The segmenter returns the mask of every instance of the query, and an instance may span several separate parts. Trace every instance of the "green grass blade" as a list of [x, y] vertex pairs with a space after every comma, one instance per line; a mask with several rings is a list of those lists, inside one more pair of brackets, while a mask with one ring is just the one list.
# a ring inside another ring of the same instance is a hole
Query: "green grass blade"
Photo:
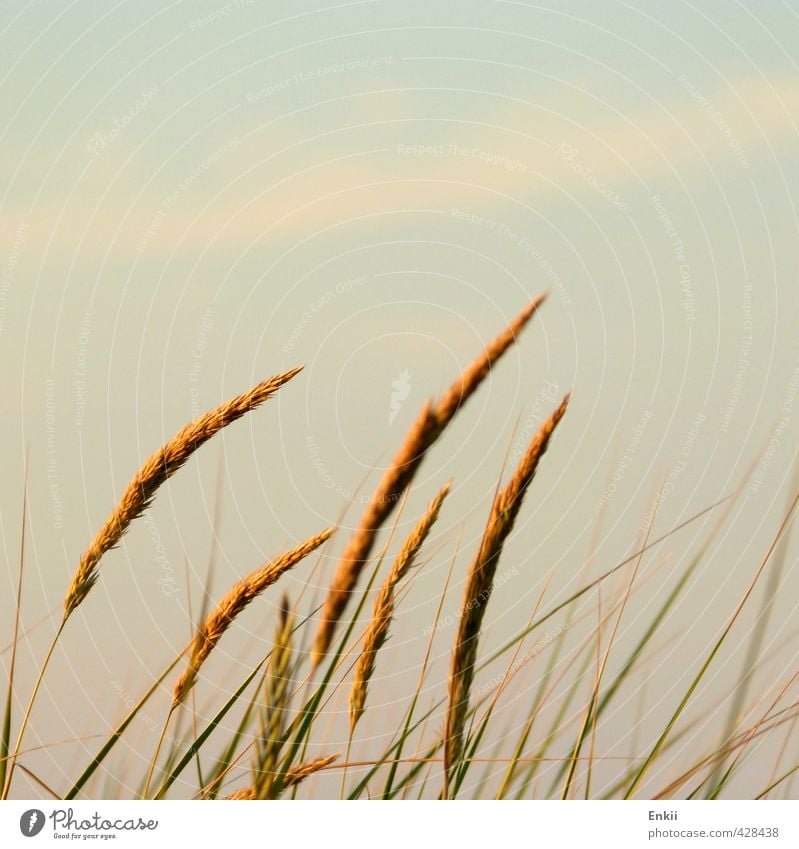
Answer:
[[286, 754], [281, 762], [279, 780], [284, 777], [294, 763], [304, 756], [309, 742], [314, 720], [325, 692], [336, 671], [360, 615], [382, 564], [387, 550], [387, 545], [383, 550], [373, 570], [368, 583], [344, 632], [338, 639], [335, 651], [329, 661], [325, 675], [295, 721], [290, 726], [287, 733]]
[[153, 799], [163, 799], [166, 793], [185, 768], [193, 759], [197, 753], [232, 707], [238, 700], [268, 660], [268, 653], [246, 677], [243, 682], [209, 722], [175, 766], [164, 779]]
[[2, 730], [2, 736], [0, 740], [0, 788], [5, 786], [8, 757], [10, 752], [14, 678], [19, 633], [24, 566], [26, 524], [27, 520], [28, 453], [26, 449], [24, 478], [18, 578], [15, 615], [12, 643], [12, 652], [10, 660], [6, 698]]
[[631, 783], [624, 797], [626, 799], [632, 798], [649, 768], [656, 759], [668, 737], [716, 656], [721, 649], [746, 603], [750, 597], [758, 580], [791, 522], [799, 501], [799, 494], [794, 499], [767, 553], [742, 599], [719, 638], [709, 653], [659, 738]]
[[538, 618], [529, 626], [497, 650], [477, 667], [478, 671], [501, 656], [560, 611], [567, 607], [644, 553], [650, 550], [719, 506], [730, 500], [734, 496], [726, 496], [678, 525], [645, 547], [632, 554], [587, 584], [551, 609], [545, 614]]
[[142, 698], [130, 711], [114, 731], [64, 797], [67, 801], [75, 799], [90, 778], [112, 750], [130, 724], [139, 712], [183, 657], [182, 651], [167, 667], [156, 680]]
[[[781, 541], [775, 554], [773, 568], [770, 573], [761, 607], [747, 650], [738, 686], [729, 708], [722, 740], [722, 744], [733, 736], [740, 712], [749, 690], [756, 664], [760, 654], [784, 571], [791, 534], [789, 529]], [[706, 798], [715, 799], [732, 773], [724, 771], [725, 761], [719, 761], [713, 773], [709, 778], [709, 788]], [[799, 490], [799, 465], [797, 465], [793, 483], [793, 491]]]
[[383, 799], [391, 798], [394, 783], [396, 776], [399, 760], [402, 756], [404, 741], [409, 737], [410, 727], [429, 665], [433, 644], [456, 561], [459, 553], [462, 539], [462, 530], [457, 542], [437, 608], [430, 637], [421, 669], [417, 687], [408, 710], [403, 732], [400, 739], [394, 761], [391, 765], [382, 795]]

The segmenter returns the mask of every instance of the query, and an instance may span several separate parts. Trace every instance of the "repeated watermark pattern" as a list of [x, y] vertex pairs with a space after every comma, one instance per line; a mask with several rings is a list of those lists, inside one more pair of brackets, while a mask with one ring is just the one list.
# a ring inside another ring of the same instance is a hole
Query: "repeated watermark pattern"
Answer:
[[733, 133], [732, 129], [722, 113], [712, 103], [691, 81], [685, 74], [681, 74], [678, 79], [683, 88], [688, 92], [690, 99], [697, 103], [707, 114], [711, 120], [719, 129], [721, 133], [727, 140], [730, 148], [736, 157], [741, 168], [746, 171], [751, 170], [746, 154], [740, 141]]
[[601, 196], [620, 211], [625, 211], [629, 210], [629, 204], [617, 193], [603, 183], [594, 173], [592, 169], [579, 159], [579, 150], [567, 142], [561, 142], [556, 151], [557, 156], [565, 163], [574, 174], [581, 178]]
[[696, 416], [692, 425], [687, 434], [686, 439], [678, 454], [678, 458], [668, 475], [661, 490], [658, 495], [652, 508], [648, 511], [639, 527], [639, 533], [646, 533], [653, 522], [656, 514], [668, 498], [674, 491], [678, 480], [688, 463], [689, 458], [698, 436], [706, 419], [706, 415], [700, 412]]
[[750, 366], [750, 358], [753, 341], [752, 304], [753, 286], [747, 282], [744, 286], [742, 307], [743, 317], [743, 328], [739, 348], [739, 356], [730, 397], [723, 413], [720, 429], [721, 433], [727, 433], [741, 394], [744, 378]]
[[233, 138], [218, 148], [198, 165], [189, 175], [178, 183], [176, 189], [162, 201], [151, 222], [136, 247], [138, 252], [143, 252], [158, 233], [168, 213], [177, 203], [185, 192], [204, 174], [213, 166], [222, 160], [241, 143], [238, 135]]
[[338, 297], [364, 286], [369, 281], [366, 274], [337, 283], [333, 288], [327, 290], [319, 297], [309, 305], [295, 324], [286, 342], [282, 348], [284, 353], [291, 354], [316, 315]]
[[632, 464], [647, 426], [653, 415], [651, 410], [645, 409], [642, 413], [636, 426], [633, 430], [633, 435], [630, 440], [621, 459], [617, 465], [610, 481], [605, 488], [594, 509], [597, 513], [607, 504], [617, 491], [618, 485], [624, 478], [628, 469]]
[[[112, 680], [111, 685], [125, 708], [129, 711], [138, 705], [139, 700], [130, 693], [119, 680]], [[136, 714], [136, 718], [146, 726], [150, 732], [161, 734], [164, 719], [158, 720], [140, 708]], [[176, 754], [184, 754], [191, 746], [190, 742], [177, 740], [172, 733], [167, 733], [164, 738], [164, 743], [172, 748]]]
[[446, 156], [464, 158], [476, 160], [488, 166], [500, 168], [508, 172], [525, 175], [532, 173], [530, 168], [521, 160], [504, 156], [477, 146], [468, 147], [450, 143], [444, 144], [400, 144], [396, 146], [397, 155], [418, 157], [433, 156]]
[[687, 260], [683, 242], [679, 234], [663, 204], [660, 195], [654, 194], [650, 198], [658, 218], [663, 225], [665, 231], [670, 240], [675, 259], [678, 265], [679, 275], [679, 286], [683, 297], [682, 306], [687, 324], [692, 324], [696, 318], [695, 302], [691, 280], [691, 267]]
[[46, 444], [47, 462], [47, 480], [53, 514], [53, 527], [57, 530], [63, 528], [63, 503], [61, 493], [61, 485], [58, 470], [56, 439], [56, 398], [55, 381], [49, 377], [46, 382], [45, 403]]
[[464, 610], [471, 610], [479, 607], [487, 602], [492, 592], [502, 586], [513, 578], [519, 576], [519, 571], [515, 566], [496, 577], [492, 584], [477, 597], [469, 600], [465, 606], [456, 614], [450, 614], [439, 618], [435, 625], [429, 625], [424, 628], [422, 632], [423, 636], [429, 636], [434, 633], [451, 627], [459, 622]]
[[189, 382], [192, 412], [196, 417], [202, 412], [200, 402], [200, 382], [202, 361], [208, 342], [209, 335], [214, 326], [214, 311], [207, 307], [201, 319], [196, 341], [192, 351], [192, 367], [189, 373]]
[[23, 222], [17, 228], [9, 255], [3, 269], [2, 280], [0, 280], [0, 337], [5, 331], [5, 324], [7, 305], [10, 289], [18, 267], [22, 253], [22, 249], [27, 239], [27, 225]]
[[114, 142], [122, 131], [127, 128], [158, 94], [158, 85], [153, 85], [143, 92], [135, 102], [120, 116], [114, 119], [110, 127], [104, 131], [96, 131], [87, 142], [86, 151], [97, 156], [103, 150]]
[[255, 5], [255, 0], [233, 0], [213, 10], [202, 16], [189, 21], [187, 26], [188, 30], [192, 32], [203, 29], [225, 18], [236, 10]]
[[511, 228], [505, 223], [456, 208], [450, 209], [450, 215], [460, 221], [464, 221], [495, 233], [507, 239], [532, 258], [543, 272], [553, 289], [557, 292], [562, 304], [567, 307], [571, 302], [571, 298], [551, 263], [531, 240]]
[[154, 558], [154, 563], [160, 567], [162, 573], [157, 580], [163, 594], [168, 597], [172, 597], [180, 592], [175, 572], [167, 553], [156, 524], [150, 513], [146, 513], [144, 519], [155, 551]]
[[796, 394], [799, 387], [799, 359], [790, 378], [783, 406], [777, 423], [771, 438], [748, 485], [749, 493], [757, 493], [763, 484], [768, 470], [782, 442], [785, 432], [791, 421]]
[[345, 62], [307, 68], [280, 80], [259, 90], [247, 92], [245, 98], [247, 103], [253, 103], [270, 98], [276, 93], [328, 77], [360, 70], [370, 70], [391, 65], [394, 57], [388, 56], [363, 58]]
[[324, 487], [331, 490], [335, 490], [337, 495], [350, 501], [354, 497], [353, 493], [337, 483], [323, 459], [321, 449], [313, 432], [306, 433], [306, 448], [311, 459], [312, 464]]
[[522, 668], [546, 650], [556, 639], [567, 631], [569, 626], [566, 622], [550, 630], [529, 649], [523, 656], [516, 659], [506, 671], [493, 677], [476, 689], [476, 698], [494, 690], [512, 677]]
[[89, 339], [93, 317], [92, 312], [86, 312], [82, 321], [80, 330], [74, 375], [74, 401], [75, 405], [74, 424], [76, 428], [81, 429], [84, 423], [86, 404], [86, 374], [88, 355]]
[[527, 417], [518, 437], [515, 442], [510, 457], [510, 463], [515, 466], [519, 463], [526, 452], [531, 438], [538, 431], [543, 420], [551, 411], [552, 406], [560, 399], [560, 387], [558, 383], [547, 380], [537, 394], [530, 412]]

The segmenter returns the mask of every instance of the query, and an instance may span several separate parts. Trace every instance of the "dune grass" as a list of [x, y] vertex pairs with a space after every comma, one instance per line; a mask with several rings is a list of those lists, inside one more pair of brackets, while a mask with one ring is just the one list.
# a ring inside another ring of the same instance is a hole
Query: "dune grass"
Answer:
[[[285, 600], [270, 632], [263, 634], [261, 658], [241, 680], [215, 681], [203, 666], [246, 608], [256, 606], [289, 569], [328, 543], [334, 528], [309, 536], [238, 581], [213, 604], [208, 587], [188, 644], [178, 649], [113, 728], [99, 736], [95, 753], [73, 778], [35, 774], [26, 761], [25, 737], [40, 687], [67, 622], [99, 578], [101, 562], [148, 507], [159, 490], [215, 434], [269, 398], [301, 370], [295, 369], [270, 379], [189, 424], [146, 460], [80, 559], [63, 601], [63, 614], [30, 693], [18, 693], [18, 649], [29, 634], [20, 627], [24, 585], [27, 476], [25, 481], [14, 620], [10, 629], [0, 759], [2, 798], [31, 790], [58, 799], [96, 798], [121, 788], [138, 797], [255, 800], [320, 796], [348, 798], [722, 798], [768, 741], [777, 753], [761, 786], [751, 788], [752, 799], [789, 793], [799, 768], [795, 763], [799, 673], [789, 667], [780, 683], [751, 701], [754, 679], [789, 644], [764, 645], [785, 565], [787, 541], [799, 496], [792, 496], [779, 527], [714, 641], [698, 651], [686, 688], [667, 699], [662, 724], [637, 731], [626, 754], [606, 753], [608, 723], [633, 729], [648, 709], [640, 683], [674, 638], [672, 617], [741, 500], [746, 477], [732, 494], [656, 536], [652, 531], [656, 508], [640, 544], [618, 563], [604, 564], [593, 578], [596, 550], [578, 570], [567, 598], [548, 595], [554, 571], [534, 558], [522, 568], [507, 546], [527, 499], [547, 497], [535, 489], [538, 464], [559, 464], [558, 434], [569, 425], [568, 396], [546, 416], [505, 486], [498, 486], [485, 526], [468, 532], [481, 542], [464, 570], [462, 537], [431, 541], [434, 524], [445, 514], [451, 528], [458, 523], [448, 496], [458, 482], [446, 482], [418, 518], [405, 516], [419, 466], [542, 305], [540, 297], [527, 306], [436, 401], [425, 403], [342, 550], [323, 601]], [[398, 699], [384, 648], [425, 561], [453, 548], [434, 616], [419, 640], [403, 643], [402, 654], [416, 682]], [[485, 632], [487, 610], [502, 618], [493, 599], [500, 564], [512, 570], [524, 589], [535, 583], [542, 587], [524, 628], [497, 646]], [[690, 712], [729, 644], [735, 637], [749, 639], [743, 669], [731, 687], [714, 691], [713, 712], [725, 717], [716, 736], [703, 734], [703, 748], [695, 741], [704, 716]], [[668, 577], [667, 589], [651, 607], [635, 607], [643, 589], [665, 572], [664, 542], [678, 547], [687, 527], [702, 535], [698, 546]], [[161, 733], [152, 753], [142, 751], [133, 723], [147, 711], [162, 711]], [[747, 636], [739, 624], [765, 578], [766, 588], [757, 627]], [[443, 617], [451, 584], [463, 580], [463, 593], [455, 624], [445, 628]], [[121, 740], [141, 755], [134, 768], [118, 754]], [[637, 639], [620, 641], [622, 624], [635, 617]], [[393, 555], [400, 517], [413, 527]], [[450, 657], [447, 679], [438, 678], [441, 657]], [[63, 741], [45, 744], [54, 759]], [[15, 717], [15, 703], [28, 707]]]

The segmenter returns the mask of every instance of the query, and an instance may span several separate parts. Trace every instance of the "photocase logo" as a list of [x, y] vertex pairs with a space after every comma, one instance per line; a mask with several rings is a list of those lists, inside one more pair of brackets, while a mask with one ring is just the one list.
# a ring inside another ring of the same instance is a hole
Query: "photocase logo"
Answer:
[[401, 409], [403, 403], [408, 397], [411, 391], [410, 372], [406, 369], [401, 372], [396, 380], [392, 382], [392, 391], [390, 400], [389, 425], [392, 425]]
[[20, 829], [22, 834], [27, 837], [33, 837], [39, 834], [43, 828], [45, 823], [45, 815], [41, 810], [35, 809], [30, 809], [22, 814], [20, 821]]
[[77, 818], [72, 807], [64, 809], [58, 807], [46, 816], [40, 809], [28, 809], [20, 818], [20, 832], [27, 837], [34, 837], [42, 831], [48, 818], [51, 823], [54, 838], [75, 839], [114, 839], [119, 833], [138, 831], [155, 831], [159, 825], [159, 821], [154, 819], [146, 820], [140, 817], [126, 819], [122, 817], [111, 819], [105, 817], [96, 811], [92, 814], [78, 815], [83, 817]]

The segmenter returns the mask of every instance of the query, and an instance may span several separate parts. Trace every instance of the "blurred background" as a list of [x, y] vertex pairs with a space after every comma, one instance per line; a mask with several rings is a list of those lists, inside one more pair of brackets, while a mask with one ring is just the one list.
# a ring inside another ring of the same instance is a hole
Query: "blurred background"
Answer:
[[[380, 661], [353, 758], [364, 757], [395, 728], [415, 684], [452, 558], [458, 555], [433, 646], [425, 706], [441, 697], [463, 582], [504, 466], [514, 464], [541, 421], [570, 390], [571, 405], [532, 487], [487, 610], [484, 655], [584, 584], [638, 549], [651, 519], [654, 539], [740, 488], [740, 496], [662, 629], [642, 670], [598, 730], [597, 757], [646, 752], [744, 593], [786, 513], [796, 452], [799, 338], [796, 334], [799, 8], [792, 2], [402, 2], [65, 2], [5, 2], [0, 42], [0, 345], [2, 646], [11, 640], [22, 518], [25, 454], [29, 450], [26, 563], [16, 709], [18, 718], [60, 614], [65, 588], [82, 552], [143, 460], [187, 421], [276, 372], [300, 363], [306, 369], [271, 401], [202, 448], [103, 563], [100, 582], [68, 626], [34, 713], [27, 744], [48, 746], [24, 761], [64, 790], [113, 725], [188, 639], [213, 559], [212, 600], [265, 559], [340, 520], [343, 526], [318, 563], [301, 563], [281, 585], [306, 612], [322, 600], [340, 548], [424, 400], [438, 395], [532, 297], [549, 291], [545, 306], [425, 460], [396, 529], [401, 540], [433, 493], [451, 476], [455, 485]], [[719, 733], [727, 714], [717, 706], [741, 673], [746, 642], [769, 594], [775, 597], [753, 697], [785, 682], [796, 666], [796, 546], [788, 544], [782, 570], [769, 588], [765, 576], [691, 706], [692, 729], [674, 753]], [[609, 663], [617, 669], [723, 514], [718, 507], [654, 548], [644, 560]], [[213, 657], [197, 690], [198, 712], [207, 717], [269, 647], [281, 587], [247, 611]], [[129, 796], [152, 752], [169, 698], [170, 680], [120, 746], [93, 794]], [[534, 662], [498, 706], [498, 733], [515, 740], [537, 680]], [[747, 796], [768, 782], [780, 740], [753, 747], [732, 791]], [[598, 596], [592, 591], [572, 624], [556, 614], [531, 641], [565, 627], [575, 647], [595, 628]], [[333, 706], [324, 753], [346, 747], [346, 691]], [[617, 768], [610, 759], [594, 778], [598, 792], [611, 786]], [[19, 772], [15, 795], [36, 797], [43, 791]], [[665, 765], [652, 774], [653, 787], [670, 778]], [[796, 762], [799, 746], [789, 741], [784, 764]], [[624, 588], [630, 572], [619, 572], [611, 590]]]

